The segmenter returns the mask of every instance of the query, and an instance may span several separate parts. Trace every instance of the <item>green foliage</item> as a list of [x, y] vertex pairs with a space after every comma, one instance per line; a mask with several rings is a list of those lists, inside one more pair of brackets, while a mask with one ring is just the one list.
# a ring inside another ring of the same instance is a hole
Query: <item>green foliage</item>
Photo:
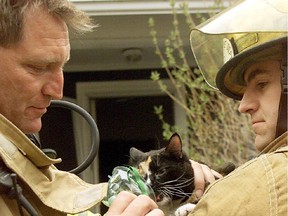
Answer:
[[[237, 110], [239, 103], [224, 96], [219, 92], [211, 89], [205, 82], [200, 72], [197, 68], [190, 68], [189, 62], [186, 58], [186, 54], [184, 50], [183, 43], [179, 29], [179, 23], [175, 1], [170, 1], [173, 20], [171, 24], [172, 30], [165, 41], [165, 49], [161, 50], [157, 36], [157, 32], [155, 28], [155, 22], [153, 18], [149, 19], [150, 34], [155, 48], [155, 52], [159, 59], [173, 86], [174, 90], [169, 90], [160, 77], [159, 71], [152, 71], [151, 75], [151, 79], [157, 83], [162, 91], [166, 93], [172, 100], [185, 110], [187, 118], [188, 127], [187, 131], [182, 132], [185, 136], [191, 158], [203, 161], [209, 164], [218, 164], [224, 161], [232, 161], [235, 163], [241, 163], [254, 154], [254, 149], [251, 141], [253, 140], [251, 130], [245, 125], [248, 125], [247, 116], [240, 116]], [[163, 106], [158, 106], [154, 111], [163, 125], [163, 137], [167, 139], [175, 132], [183, 131], [183, 129], [168, 124], [163, 117]], [[195, 26], [194, 18], [190, 15], [187, 4], [182, 4], [181, 8], [186, 18], [187, 27], [190, 29]], [[218, 0], [214, 3], [221, 7], [222, 1]], [[204, 17], [199, 14], [197, 18], [203, 21]], [[209, 58], [206, 62], [209, 63]]]
[[162, 134], [164, 139], [167, 140], [171, 139], [170, 138], [173, 134], [174, 133], [180, 130], [179, 129], [177, 126], [173, 126], [167, 123], [164, 118], [163, 113], [164, 109], [163, 111], [163, 106], [155, 106], [154, 108], [154, 112], [158, 117], [159, 119], [162, 123], [163, 134]]

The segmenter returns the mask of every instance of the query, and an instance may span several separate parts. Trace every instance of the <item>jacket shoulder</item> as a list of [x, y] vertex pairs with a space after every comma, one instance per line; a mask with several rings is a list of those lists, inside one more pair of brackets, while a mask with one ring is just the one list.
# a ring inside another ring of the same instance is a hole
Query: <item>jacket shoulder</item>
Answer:
[[282, 215], [285, 211], [287, 214], [287, 167], [288, 161], [287, 152], [279, 149], [272, 153], [262, 155], [244, 164], [231, 173], [227, 176], [210, 185], [192, 213], [188, 214], [191, 216], [208, 215], [228, 215], [261, 215], [263, 216], [272, 214], [273, 215]]

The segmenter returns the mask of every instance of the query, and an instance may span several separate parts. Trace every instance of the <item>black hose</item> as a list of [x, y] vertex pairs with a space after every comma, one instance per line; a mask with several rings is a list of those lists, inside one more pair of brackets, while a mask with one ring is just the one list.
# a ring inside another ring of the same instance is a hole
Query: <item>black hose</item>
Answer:
[[21, 194], [19, 197], [20, 202], [22, 205], [27, 211], [32, 216], [38, 216], [38, 213], [36, 211], [27, 199]]
[[[100, 139], [98, 128], [94, 120], [90, 114], [85, 110], [81, 107], [68, 101], [52, 100], [51, 107], [55, 107], [66, 108], [75, 111], [81, 115], [88, 123], [91, 129], [91, 136], [92, 134], [91, 143], [92, 143], [91, 150], [87, 158], [76, 168], [69, 171], [71, 173], [78, 174], [85, 170], [93, 161], [97, 155], [99, 147]], [[22, 188], [17, 183], [17, 176], [15, 173], [11, 173], [9, 169], [5, 165], [1, 163], [0, 166], [0, 193], [8, 193], [8, 197], [12, 199], [16, 199], [19, 207], [19, 212], [21, 216], [23, 213], [21, 206], [23, 206], [31, 216], [38, 216], [38, 214], [31, 204], [25, 197], [22, 193]]]
[[52, 100], [51, 103], [51, 107], [57, 107], [69, 109], [75, 111], [81, 115], [88, 123], [90, 127], [91, 135], [91, 150], [89, 154], [85, 160], [77, 167], [76, 168], [69, 171], [71, 173], [78, 174], [84, 171], [93, 161], [97, 155], [99, 147], [100, 139], [99, 131], [97, 126], [94, 120], [90, 114], [84, 109], [78, 105], [75, 104], [67, 101], [59, 100]]
[[17, 183], [17, 176], [15, 173], [11, 173], [10, 175], [13, 183], [13, 187], [11, 187], [11, 191], [9, 192], [11, 197], [11, 198], [15, 198], [18, 204], [19, 210], [19, 212], [21, 216], [23, 215], [24, 216], [23, 211], [21, 207], [22, 205], [27, 211], [32, 216], [38, 216], [38, 214], [37, 212], [31, 204], [25, 197], [22, 193], [22, 189]]

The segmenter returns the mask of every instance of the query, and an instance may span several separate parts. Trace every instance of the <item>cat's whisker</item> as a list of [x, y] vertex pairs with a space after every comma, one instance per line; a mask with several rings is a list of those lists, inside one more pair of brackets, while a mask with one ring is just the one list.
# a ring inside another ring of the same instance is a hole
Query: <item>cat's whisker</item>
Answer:
[[171, 188], [164, 187], [160, 188], [164, 190], [161, 190], [162, 193], [168, 195], [166, 196], [172, 197], [174, 194], [174, 196], [183, 197], [189, 197], [193, 194], [191, 193], [187, 193], [182, 190], [178, 188]]
[[165, 190], [160, 190], [160, 191], [164, 196], [169, 198], [170, 200], [172, 198], [172, 194], [169, 192], [171, 191], [165, 188], [161, 188]]
[[171, 191], [178, 191], [182, 192], [184, 191], [180, 188], [178, 187], [164, 187], [167, 189]]
[[171, 181], [161, 182], [157, 182], [160, 184], [165, 184], [163, 185], [171, 184], [176, 185], [174, 183], [179, 181], [179, 178], [180, 180], [183, 175], [182, 175], [176, 179], [170, 180]]
[[193, 184], [193, 179], [195, 178], [191, 179], [184, 179], [180, 181], [176, 181], [179, 183], [174, 185], [175, 186], [181, 186], [185, 185], [186, 186], [191, 184], [192, 182]]
[[165, 186], [180, 187], [184, 187], [188, 186], [193, 183], [194, 178], [190, 178], [192, 179], [188, 179], [178, 180], [179, 179], [164, 182], [160, 183], [161, 182], [156, 182], [161, 186]]
[[185, 182], [177, 184], [170, 185], [169, 183], [168, 185], [166, 184], [162, 185], [161, 188], [166, 188], [174, 190], [176, 188], [180, 190], [183, 190], [181, 189], [191, 185], [192, 182], [190, 181], [185, 181]]

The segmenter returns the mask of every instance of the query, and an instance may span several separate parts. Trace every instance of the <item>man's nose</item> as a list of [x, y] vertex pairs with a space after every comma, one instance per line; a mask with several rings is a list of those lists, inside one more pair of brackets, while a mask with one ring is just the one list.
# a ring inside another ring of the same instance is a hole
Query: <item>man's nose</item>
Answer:
[[63, 95], [64, 78], [62, 69], [60, 69], [49, 74], [51, 75], [46, 78], [48, 78], [46, 83], [43, 88], [43, 94], [46, 95], [50, 96], [53, 99], [62, 99]]
[[249, 113], [249, 114], [253, 112], [258, 109], [259, 104], [258, 103], [257, 98], [253, 93], [253, 92], [247, 89], [246, 89], [243, 95], [242, 99], [238, 108], [238, 111], [241, 113]]

